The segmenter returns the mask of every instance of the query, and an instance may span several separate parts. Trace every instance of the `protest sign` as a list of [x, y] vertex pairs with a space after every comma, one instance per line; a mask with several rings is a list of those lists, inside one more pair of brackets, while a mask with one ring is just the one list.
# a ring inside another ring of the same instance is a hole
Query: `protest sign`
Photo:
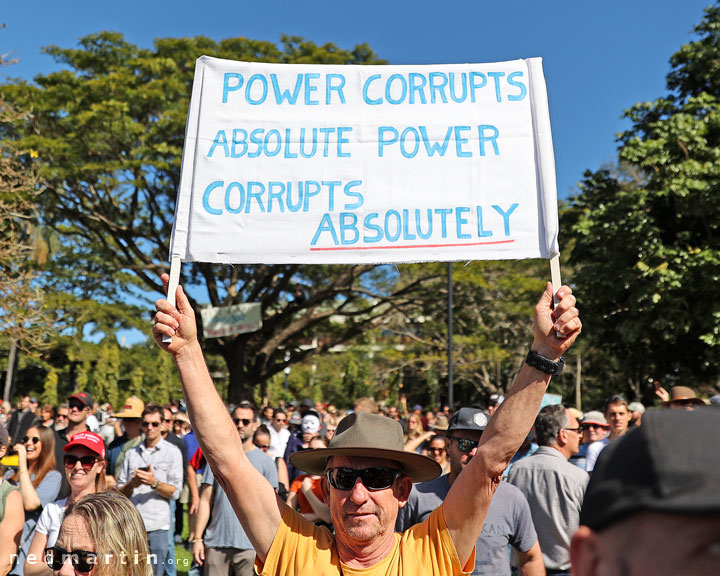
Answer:
[[262, 327], [261, 307], [260, 303], [244, 303], [226, 307], [211, 307], [201, 309], [202, 327], [205, 338], [216, 338], [257, 331]]
[[233, 263], [371, 263], [550, 257], [557, 254], [557, 206], [554, 165], [545, 83], [540, 58], [490, 64], [379, 66], [294, 65], [238, 62], [201, 56], [196, 65], [170, 255], [173, 260]]

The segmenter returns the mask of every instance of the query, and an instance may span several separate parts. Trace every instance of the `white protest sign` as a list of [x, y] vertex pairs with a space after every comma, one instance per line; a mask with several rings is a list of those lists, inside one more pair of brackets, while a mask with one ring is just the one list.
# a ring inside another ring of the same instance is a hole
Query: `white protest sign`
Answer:
[[201, 56], [196, 66], [170, 256], [178, 260], [232, 263], [368, 263], [552, 257], [557, 251], [557, 203], [553, 152], [545, 85], [540, 58], [491, 64], [378, 66], [293, 65], [237, 62]]
[[261, 303], [244, 303], [227, 307], [213, 307], [201, 309], [202, 325], [205, 338], [216, 338], [256, 331], [262, 327]]

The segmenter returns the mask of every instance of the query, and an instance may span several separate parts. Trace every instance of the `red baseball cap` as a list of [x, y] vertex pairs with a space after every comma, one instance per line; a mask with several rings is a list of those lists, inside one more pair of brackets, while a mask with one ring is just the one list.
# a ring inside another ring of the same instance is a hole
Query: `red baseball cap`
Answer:
[[87, 431], [78, 433], [72, 436], [71, 440], [62, 449], [66, 452], [73, 447], [77, 446], [81, 446], [85, 447], [99, 455], [103, 460], [105, 457], [105, 445], [102, 437], [95, 433]]

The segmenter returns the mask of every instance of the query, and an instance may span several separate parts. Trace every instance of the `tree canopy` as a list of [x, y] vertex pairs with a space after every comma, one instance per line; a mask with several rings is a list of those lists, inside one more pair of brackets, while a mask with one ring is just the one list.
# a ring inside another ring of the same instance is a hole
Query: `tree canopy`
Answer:
[[578, 269], [574, 279], [582, 296], [585, 331], [594, 354], [594, 372], [631, 390], [637, 396], [652, 394], [646, 384], [653, 379], [699, 386], [715, 384], [720, 374], [717, 356], [720, 334], [720, 161], [720, 77], [717, 64], [720, 58], [720, 9], [717, 4], [707, 9], [702, 22], [696, 28], [698, 39], [683, 46], [670, 60], [672, 69], [667, 78], [668, 95], [655, 101], [636, 104], [624, 114], [633, 125], [619, 136], [619, 168], [586, 173], [566, 221], [572, 225], [573, 247], [572, 258]]

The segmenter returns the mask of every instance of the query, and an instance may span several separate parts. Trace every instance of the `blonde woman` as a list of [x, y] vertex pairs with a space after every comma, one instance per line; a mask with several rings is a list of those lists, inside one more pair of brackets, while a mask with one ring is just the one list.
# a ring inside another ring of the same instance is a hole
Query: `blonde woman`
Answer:
[[67, 509], [56, 544], [46, 550], [45, 560], [55, 575], [72, 576], [79, 574], [86, 576], [152, 576], [152, 568], [143, 521], [138, 511], [128, 498], [116, 491], [89, 494], [73, 504]]
[[74, 435], [69, 443], [63, 448], [65, 473], [71, 492], [67, 498], [56, 501], [47, 505], [39, 518], [24, 567], [24, 576], [41, 576], [50, 574], [49, 567], [42, 561], [44, 548], [54, 546], [67, 508], [85, 496], [105, 489], [105, 447], [101, 436], [91, 432], [81, 432]]
[[407, 433], [405, 436], [405, 450], [418, 452], [418, 446], [412, 447], [415, 445], [415, 441], [421, 438], [425, 434], [421, 418], [417, 413], [413, 412], [407, 417]]

